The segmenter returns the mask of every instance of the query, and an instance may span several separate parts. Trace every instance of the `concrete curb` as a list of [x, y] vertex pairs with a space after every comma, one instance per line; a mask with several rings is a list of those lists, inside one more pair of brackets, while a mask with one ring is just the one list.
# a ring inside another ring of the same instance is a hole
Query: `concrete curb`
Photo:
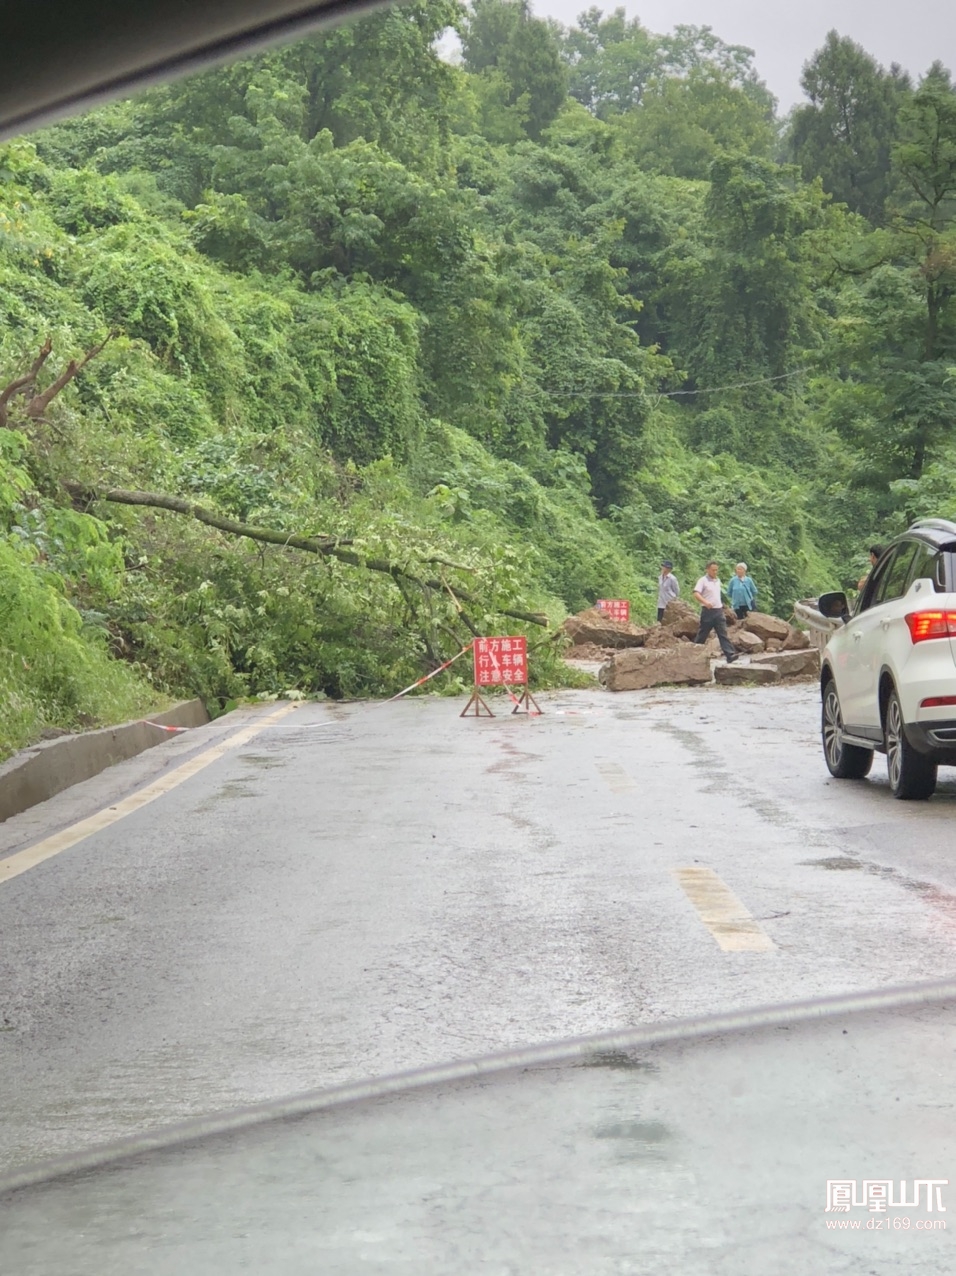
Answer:
[[[171, 738], [172, 733], [165, 732], [142, 719], [124, 724], [60, 738], [39, 744], [21, 752], [0, 766], [0, 822], [29, 808], [80, 782], [93, 777], [112, 765], [132, 757]], [[179, 703], [169, 710], [150, 716], [149, 721], [169, 726], [192, 727], [200, 726], [210, 721], [203, 702], [199, 699]]]

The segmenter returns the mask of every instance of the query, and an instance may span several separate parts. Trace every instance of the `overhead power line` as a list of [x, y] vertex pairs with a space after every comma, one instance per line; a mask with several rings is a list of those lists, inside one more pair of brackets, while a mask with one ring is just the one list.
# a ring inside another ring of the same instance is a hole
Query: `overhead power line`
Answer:
[[569, 391], [543, 391], [551, 397], [614, 398], [643, 397], [653, 397], [659, 400], [664, 398], [712, 394], [782, 381], [813, 370], [808, 366], [792, 370], [786, 373], [727, 385], [688, 390], [678, 390], [666, 392], [631, 391], [613, 392]]

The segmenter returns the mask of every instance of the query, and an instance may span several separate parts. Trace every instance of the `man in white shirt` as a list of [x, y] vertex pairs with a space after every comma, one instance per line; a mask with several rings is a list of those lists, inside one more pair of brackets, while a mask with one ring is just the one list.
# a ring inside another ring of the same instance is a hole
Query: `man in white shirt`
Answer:
[[694, 597], [701, 606], [700, 625], [696, 636], [693, 641], [697, 644], [703, 644], [712, 630], [716, 632], [722, 652], [728, 664], [737, 660], [738, 656], [728, 637], [721, 596], [722, 590], [720, 581], [718, 577], [719, 565], [714, 559], [706, 565], [705, 575], [700, 578], [694, 588]]

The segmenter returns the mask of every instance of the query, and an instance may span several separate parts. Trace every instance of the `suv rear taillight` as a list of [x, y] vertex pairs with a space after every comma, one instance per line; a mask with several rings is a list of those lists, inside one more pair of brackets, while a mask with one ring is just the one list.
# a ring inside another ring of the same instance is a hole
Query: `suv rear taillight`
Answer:
[[924, 610], [906, 614], [905, 620], [910, 632], [913, 644], [929, 639], [956, 638], [956, 611], [932, 610]]

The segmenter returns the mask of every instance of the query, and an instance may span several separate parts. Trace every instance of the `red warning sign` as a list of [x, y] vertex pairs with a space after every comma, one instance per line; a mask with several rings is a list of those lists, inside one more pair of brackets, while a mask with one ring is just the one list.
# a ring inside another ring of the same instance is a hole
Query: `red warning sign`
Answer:
[[597, 608], [607, 613], [610, 619], [626, 623], [629, 622], [629, 601], [624, 599], [599, 599], [596, 603]]
[[474, 679], [476, 687], [527, 685], [527, 640], [525, 636], [480, 637], [474, 640]]

